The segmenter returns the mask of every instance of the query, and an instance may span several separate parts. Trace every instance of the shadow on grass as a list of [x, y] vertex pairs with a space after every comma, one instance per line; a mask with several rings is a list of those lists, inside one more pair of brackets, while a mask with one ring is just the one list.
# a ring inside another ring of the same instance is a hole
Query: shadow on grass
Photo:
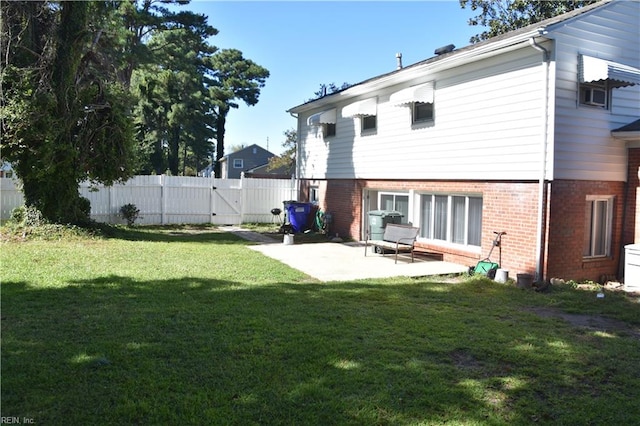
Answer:
[[[637, 401], [640, 391], [636, 370], [640, 357], [640, 344], [632, 339], [581, 331], [524, 310], [523, 305], [544, 303], [536, 295], [482, 282], [454, 285], [414, 282], [393, 283], [289, 284], [252, 285], [238, 282], [192, 277], [155, 281], [137, 281], [126, 276], [110, 275], [87, 281], [70, 282], [65, 288], [37, 288], [26, 282], [2, 283], [2, 415], [29, 417], [42, 424], [406, 424], [426, 423], [493, 424], [561, 423], [570, 424], [627, 423], [640, 417]], [[603, 358], [620, 360], [616, 363], [603, 363]]]
[[241, 242], [245, 242], [245, 240], [231, 233], [220, 231], [209, 225], [178, 225], [131, 227], [104, 225], [100, 227], [101, 231], [107, 238], [119, 239], [131, 241], [172, 242], [216, 243], [219, 244], [235, 244]]

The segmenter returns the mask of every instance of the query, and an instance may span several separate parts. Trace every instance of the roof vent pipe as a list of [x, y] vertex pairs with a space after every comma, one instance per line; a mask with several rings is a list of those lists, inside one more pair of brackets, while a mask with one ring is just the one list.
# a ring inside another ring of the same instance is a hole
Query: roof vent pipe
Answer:
[[397, 68], [395, 69], [399, 70], [403, 68], [402, 61], [402, 53], [396, 53], [397, 64]]
[[436, 49], [433, 54], [440, 55], [451, 52], [455, 49], [455, 45], [454, 44], [450, 44]]

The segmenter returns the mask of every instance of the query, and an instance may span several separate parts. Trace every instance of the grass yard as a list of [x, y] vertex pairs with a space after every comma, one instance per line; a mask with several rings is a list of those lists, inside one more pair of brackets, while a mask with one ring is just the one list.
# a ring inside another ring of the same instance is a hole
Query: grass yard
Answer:
[[640, 419], [640, 306], [638, 299], [611, 292], [603, 299], [565, 284], [544, 294], [473, 278], [463, 284], [404, 278], [324, 284], [246, 247], [247, 242], [212, 228], [195, 230], [188, 228], [119, 230], [112, 238], [79, 238], [50, 241], [3, 242], [1, 249], [2, 367], [1, 415], [44, 425], [228, 425], [512, 425], [516, 424], [633, 425]]

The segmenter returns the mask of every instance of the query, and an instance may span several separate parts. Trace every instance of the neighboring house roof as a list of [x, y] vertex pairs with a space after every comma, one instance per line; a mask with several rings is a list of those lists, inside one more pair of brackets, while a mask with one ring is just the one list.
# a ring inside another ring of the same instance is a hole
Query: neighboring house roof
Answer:
[[276, 168], [268, 171], [269, 163], [256, 167], [246, 171], [245, 174], [246, 177], [263, 178], [274, 178], [287, 179], [291, 178], [293, 171], [291, 168], [283, 167]]
[[288, 112], [297, 113], [316, 108], [326, 104], [334, 103], [339, 99], [346, 99], [368, 93], [373, 89], [391, 84], [396, 84], [411, 80], [414, 76], [414, 71], [419, 71], [424, 68], [438, 65], [449, 66], [455, 66], [458, 61], [470, 62], [480, 55], [502, 48], [528, 41], [532, 36], [543, 36], [555, 26], [562, 24], [602, 7], [616, 0], [604, 0], [530, 25], [465, 47], [441, 54], [394, 71], [371, 78], [344, 89], [314, 100], [309, 101], [288, 110]]
[[253, 152], [254, 147], [262, 153], [269, 154], [270, 156], [274, 156], [276, 155], [256, 144], [252, 144], [252, 145], [246, 147], [232, 153], [226, 155], [222, 157], [219, 161], [226, 161], [231, 157], [239, 157], [243, 155], [245, 153]]

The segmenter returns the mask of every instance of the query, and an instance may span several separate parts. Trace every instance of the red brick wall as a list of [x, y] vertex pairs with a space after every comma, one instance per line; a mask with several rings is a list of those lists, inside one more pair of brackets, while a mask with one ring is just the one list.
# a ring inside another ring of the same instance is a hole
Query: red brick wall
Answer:
[[[515, 277], [517, 273], [534, 273], [536, 266], [536, 244], [538, 186], [537, 182], [514, 183], [510, 182], [485, 183], [480, 182], [369, 181], [359, 180], [329, 180], [319, 206], [333, 215], [332, 233], [337, 233], [341, 236], [359, 239], [362, 232], [361, 226], [363, 189], [388, 190], [414, 190], [428, 192], [483, 194], [483, 220], [482, 247], [480, 254], [468, 251], [463, 248], [447, 247], [433, 244], [419, 243], [422, 247], [443, 253], [443, 260], [470, 266], [489, 255], [495, 235], [492, 231], [504, 231], [508, 234], [502, 238], [502, 266], [510, 271], [510, 276]], [[499, 258], [499, 248], [495, 247], [490, 258], [497, 262]], [[303, 193], [307, 192], [308, 182], [302, 182]]]
[[332, 214], [333, 221], [330, 226], [330, 232], [334, 235], [358, 239], [360, 232], [360, 225], [362, 198], [362, 185], [360, 181], [356, 180], [328, 180], [324, 200], [321, 200], [321, 204], [327, 212]]
[[[623, 209], [625, 196], [624, 191], [624, 182], [568, 181], [561, 180], [556, 180], [551, 185], [549, 224], [549, 244], [548, 248], [547, 277], [560, 277], [566, 279], [601, 281], [602, 275], [617, 275], [621, 250], [622, 223]], [[588, 195], [614, 195], [613, 218], [613, 231], [611, 245], [612, 257], [593, 259], [583, 259], [583, 252], [585, 233], [585, 213]]]
[[636, 217], [638, 197], [637, 193], [640, 188], [640, 181], [638, 174], [640, 167], [640, 148], [630, 148], [628, 151], [628, 172], [627, 199], [623, 235], [623, 245], [636, 243], [640, 243], [640, 230], [636, 225], [638, 221]]
[[[518, 273], [535, 273], [537, 252], [538, 206], [539, 182], [470, 182], [414, 181], [371, 181], [346, 179], [326, 181], [326, 190], [321, 194], [320, 207], [333, 215], [332, 233], [359, 240], [361, 235], [362, 199], [364, 189], [387, 190], [414, 190], [424, 192], [479, 194], [483, 195], [482, 245], [480, 254], [469, 251], [462, 247], [446, 246], [429, 243], [418, 243], [422, 247], [443, 253], [443, 260], [465, 265], [474, 265], [489, 254], [495, 235], [492, 231], [503, 231], [507, 233], [502, 240], [502, 267], [509, 270], [510, 276], [515, 278]], [[617, 275], [622, 243], [625, 185], [621, 182], [565, 181], [557, 180], [545, 184], [544, 197], [543, 237], [542, 270], [544, 278], [558, 277], [578, 280], [587, 279], [599, 281], [603, 275]], [[615, 195], [613, 228], [612, 255], [609, 259], [583, 260], [584, 227], [586, 199], [588, 195]], [[635, 172], [630, 174], [629, 197], [634, 207], [638, 176], [637, 171], [640, 166], [640, 149], [630, 154], [630, 168], [635, 168]], [[633, 242], [635, 214], [630, 205], [627, 210], [624, 243]], [[495, 247], [490, 258], [497, 262], [501, 251]], [[308, 182], [302, 182], [303, 194], [308, 190]]]
[[[624, 182], [571, 181], [557, 180], [552, 182], [551, 187], [549, 226], [549, 240], [547, 270], [547, 277], [560, 277], [566, 279], [600, 281], [603, 275], [616, 275], [618, 271], [621, 248], [622, 222], [624, 206], [625, 188]], [[583, 258], [583, 252], [585, 233], [585, 217], [586, 199], [587, 195], [615, 195], [613, 214], [612, 256], [593, 260]]]

